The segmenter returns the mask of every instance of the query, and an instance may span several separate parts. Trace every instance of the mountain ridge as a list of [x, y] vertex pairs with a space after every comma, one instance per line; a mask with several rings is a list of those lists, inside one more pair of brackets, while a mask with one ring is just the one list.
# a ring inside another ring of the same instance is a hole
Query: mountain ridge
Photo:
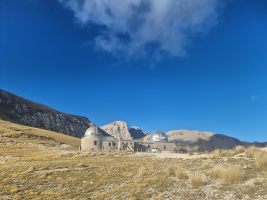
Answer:
[[[95, 125], [85, 117], [61, 112], [54, 109], [48, 106], [35, 102], [0, 89], [0, 119], [23, 125], [25, 125], [61, 133], [81, 138], [84, 134], [87, 128]], [[188, 130], [181, 130], [177, 129], [166, 132], [169, 142], [173, 142], [177, 144], [177, 146], [186, 146], [190, 149], [196, 149], [204, 151], [206, 150], [210, 151], [218, 148], [221, 149], [228, 149], [239, 145], [246, 146], [253, 145], [261, 147], [267, 146], [267, 142], [246, 142], [226, 135], [213, 133], [208, 131]], [[116, 121], [99, 127], [103, 133], [106, 133], [118, 139], [133, 139], [141, 141], [145, 141], [149, 134], [136, 126], [129, 127], [127, 123], [123, 121]]]
[[0, 90], [0, 119], [9, 121], [23, 125], [26, 125], [38, 128], [42, 128], [48, 130], [54, 131], [77, 137], [82, 137], [86, 129], [94, 125], [94, 124], [85, 117], [61, 112], [54, 109], [48, 106], [38, 103], [34, 102], [23, 97], [21, 97], [1, 89]]
[[207, 151], [211, 151], [217, 149], [231, 149], [237, 146], [244, 146], [246, 147], [256, 145], [254, 146], [262, 147], [267, 146], [267, 142], [250, 142], [242, 141], [236, 138], [227, 135], [214, 133], [209, 131], [187, 130], [181, 130], [177, 129], [179, 130], [172, 130], [167, 132], [169, 142], [175, 142], [178, 146], [182, 146], [186, 147], [187, 150]]

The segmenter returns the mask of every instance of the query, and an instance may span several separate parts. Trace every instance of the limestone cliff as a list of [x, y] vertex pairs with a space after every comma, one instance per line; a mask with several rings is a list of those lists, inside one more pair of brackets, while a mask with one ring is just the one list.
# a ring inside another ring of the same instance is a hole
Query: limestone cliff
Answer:
[[73, 115], [60, 112], [53, 109], [47, 106], [36, 103], [15, 95], [0, 89], [0, 119], [9, 121], [20, 124], [49, 130], [58, 132], [77, 137], [81, 137], [84, 133], [87, 128], [93, 125], [87, 118], [80, 116]]
[[137, 127], [129, 127], [126, 122], [122, 121], [115, 121], [115, 122], [105, 125], [101, 127], [103, 130], [117, 139], [129, 139], [133, 138], [134, 139], [138, 139], [143, 137], [146, 135], [144, 131]]

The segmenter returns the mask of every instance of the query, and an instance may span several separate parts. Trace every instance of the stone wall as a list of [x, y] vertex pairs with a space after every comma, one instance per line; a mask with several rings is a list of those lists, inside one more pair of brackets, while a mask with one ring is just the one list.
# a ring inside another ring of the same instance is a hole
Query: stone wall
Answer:
[[102, 141], [102, 150], [107, 151], [119, 150], [118, 149], [118, 143], [114, 141], [112, 141], [106, 140], [107, 141], [103, 140], [105, 141]]
[[164, 151], [175, 152], [176, 150], [176, 145], [175, 143], [165, 142], [136, 142], [135, 145], [135, 151], [140, 152], [148, 152], [152, 150], [153, 149], [158, 149], [160, 151]]
[[81, 139], [81, 150], [84, 151], [97, 151], [102, 149], [102, 142], [99, 138], [93, 137], [85, 137]]

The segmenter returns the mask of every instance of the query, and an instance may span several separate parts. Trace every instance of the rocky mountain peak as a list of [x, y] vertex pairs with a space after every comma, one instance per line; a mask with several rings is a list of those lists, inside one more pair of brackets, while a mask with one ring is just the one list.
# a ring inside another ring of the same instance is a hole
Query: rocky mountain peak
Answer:
[[128, 130], [129, 129], [127, 123], [123, 121], [116, 121], [109, 124], [105, 125], [101, 127], [100, 128], [117, 139], [131, 139], [131, 135]]
[[129, 131], [131, 135], [134, 139], [139, 139], [145, 137], [147, 134], [148, 136], [148, 133], [137, 126], [133, 126], [129, 128]]
[[139, 128], [135, 126], [130, 128], [129, 127], [127, 123], [123, 121], [116, 121], [109, 124], [102, 126], [101, 129], [103, 129], [103, 130], [117, 139], [129, 139], [133, 138], [134, 139], [138, 139], [143, 137], [146, 135], [144, 131], [143, 131]]
[[119, 121], [115, 121], [110, 124], [114, 124], [112, 125], [123, 128], [128, 128], [128, 124], [124, 121], [123, 121], [117, 120]]

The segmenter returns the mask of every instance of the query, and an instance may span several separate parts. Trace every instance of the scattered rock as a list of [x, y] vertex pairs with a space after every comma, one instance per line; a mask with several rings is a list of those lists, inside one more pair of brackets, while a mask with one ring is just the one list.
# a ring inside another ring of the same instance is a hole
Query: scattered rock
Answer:
[[27, 171], [26, 169], [26, 173], [32, 173], [38, 170], [34, 167], [30, 167]]
[[81, 163], [80, 163], [75, 167], [80, 168], [84, 168], [88, 167], [88, 165]]

